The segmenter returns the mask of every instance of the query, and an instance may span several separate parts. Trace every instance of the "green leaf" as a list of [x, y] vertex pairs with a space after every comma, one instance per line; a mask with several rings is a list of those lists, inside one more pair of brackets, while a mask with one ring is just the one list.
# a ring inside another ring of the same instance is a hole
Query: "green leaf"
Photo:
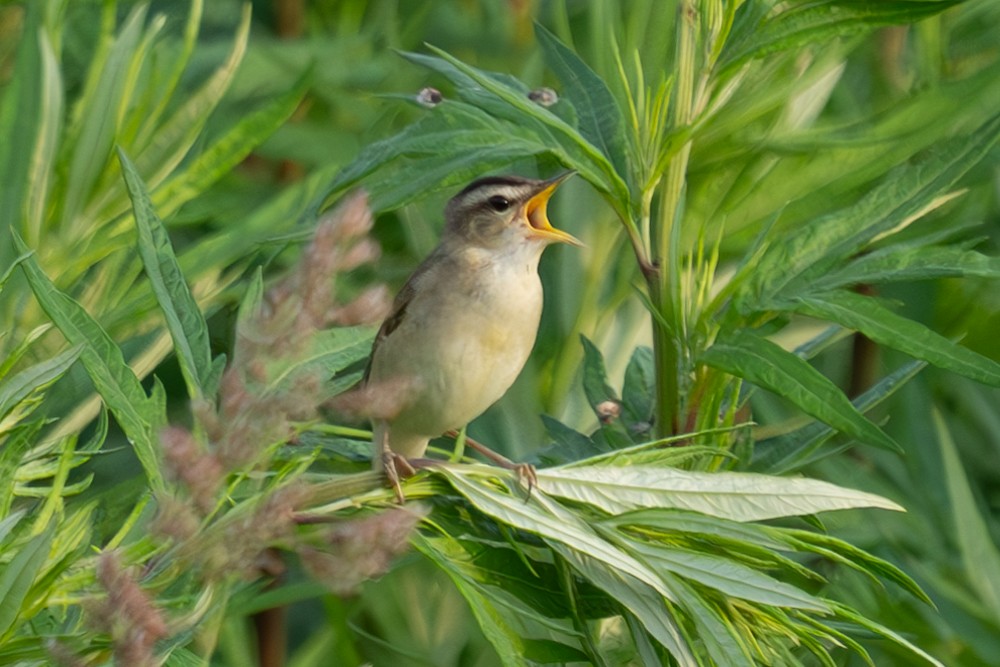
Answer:
[[41, 238], [46, 211], [50, 203], [50, 182], [56, 170], [56, 156], [63, 116], [63, 83], [57, 56], [45, 31], [39, 31], [39, 43], [42, 59], [42, 74], [39, 87], [41, 92], [37, 136], [27, 176], [27, 186], [22, 229], [32, 244], [37, 243]]
[[1000, 364], [971, 350], [960, 346], [917, 322], [896, 314], [882, 305], [876, 299], [844, 290], [793, 298], [788, 306], [797, 313], [835, 322], [849, 329], [858, 331], [879, 344], [899, 350], [934, 365], [993, 386], [1000, 386]]
[[366, 358], [370, 352], [376, 328], [371, 326], [358, 326], [354, 327], [338, 327], [320, 331], [312, 337], [304, 354], [291, 361], [282, 358], [277, 373], [268, 384], [269, 390], [282, 391], [283, 386], [300, 381], [303, 376], [312, 374], [322, 378], [332, 378], [349, 366]]
[[940, 413], [936, 409], [931, 412], [941, 451], [946, 486], [952, 518], [951, 527], [958, 544], [964, 572], [977, 596], [993, 614], [1000, 616], [1000, 553], [995, 544], [983, 512], [976, 501], [967, 476], [962, 466], [955, 443]]
[[42, 362], [31, 366], [11, 377], [0, 379], [0, 422], [16, 407], [35, 392], [49, 385], [65, 373], [80, 355], [82, 346], [78, 345]]
[[975, 251], [954, 247], [916, 247], [908, 245], [895, 245], [860, 256], [841, 269], [822, 276], [811, 287], [818, 292], [860, 284], [877, 284], [891, 282], [922, 280], [946, 277], [972, 276], [995, 279], [1000, 277], [1000, 258], [987, 256]]
[[533, 127], [540, 138], [549, 138], [553, 149], [561, 146], [567, 159], [567, 166], [577, 169], [586, 180], [608, 196], [608, 200], [623, 220], [628, 220], [628, 205], [630, 198], [628, 187], [602, 152], [564, 121], [541, 106], [529, 100], [523, 91], [504, 84], [496, 78], [469, 66], [441, 50], [430, 47], [440, 58], [410, 53], [403, 54], [408, 59], [443, 74], [455, 83], [459, 94], [497, 117], [509, 120], [517, 127]]
[[311, 71], [306, 71], [294, 84], [291, 90], [279, 96], [262, 109], [246, 115], [213, 144], [192, 161], [186, 169], [166, 182], [152, 193], [154, 207], [165, 217], [173, 213], [183, 204], [202, 192], [230, 171], [289, 118], [298, 107], [312, 80]]
[[493, 476], [496, 472], [484, 466], [463, 466], [459, 467], [442, 467], [441, 471], [458, 492], [464, 496], [480, 511], [510, 526], [538, 535], [549, 542], [558, 542], [603, 562], [653, 587], [665, 596], [669, 594], [655, 574], [637, 560], [603, 539], [577, 515], [548, 499], [540, 491], [533, 492], [528, 501], [495, 490], [476, 476], [477, 471]]
[[[129, 439], [154, 491], [162, 490], [164, 483], [158, 460], [158, 445], [154, 437], [154, 429], [160, 425], [156, 419], [156, 410], [144, 392], [138, 379], [125, 361], [121, 350], [93, 318], [74, 300], [55, 287], [32, 256], [21, 265], [37, 300], [71, 345], [81, 345], [80, 358], [97, 390]], [[27, 247], [19, 236], [14, 233], [14, 240], [19, 252], [25, 252]]]
[[955, 138], [941, 143], [920, 161], [895, 170], [853, 206], [820, 217], [789, 233], [786, 229], [780, 242], [771, 242], [748, 280], [739, 285], [734, 298], [738, 311], [745, 314], [770, 309], [784, 294], [789, 298], [810, 292], [810, 286], [835, 267], [866, 248], [877, 238], [897, 231], [953, 197], [945, 193], [990, 150], [1000, 136], [1000, 115], [996, 115], [970, 135]]
[[55, 532], [54, 525], [50, 524], [44, 531], [34, 536], [15, 553], [0, 575], [0, 638], [7, 638], [17, 626], [22, 604], [38, 573], [46, 561]]
[[773, 343], [748, 331], [738, 330], [718, 341], [701, 355], [699, 362], [745, 379], [786, 398], [806, 413], [864, 443], [897, 452], [902, 450], [888, 435], [858, 412], [847, 397], [828, 379], [804, 360]]
[[73, 229], [72, 223], [80, 213], [106, 165], [111, 154], [120, 118], [119, 108], [126, 93], [130, 63], [140, 48], [143, 28], [148, 7], [141, 4], [132, 8], [98, 73], [99, 77], [90, 97], [81, 100], [78, 107], [87, 111], [80, 116], [82, 123], [72, 149], [61, 226], [64, 230]]
[[[249, 34], [251, 13], [249, 5], [244, 5], [239, 24], [235, 32], [232, 49], [226, 60], [197, 91], [186, 95], [183, 103], [164, 123], [147, 123], [131, 149], [136, 156], [136, 168], [138, 173], [147, 175], [146, 180], [153, 189], [168, 175], [173, 172], [192, 147], [234, 78], [245, 53]], [[187, 38], [194, 42], [198, 24], [189, 23], [201, 14], [201, 0], [193, 4], [189, 21]], [[179, 59], [173, 76], [180, 77], [184, 61]], [[148, 144], [145, 136], [148, 132]]]
[[617, 395], [608, 383], [603, 355], [590, 340], [581, 334], [580, 338], [584, 349], [583, 374], [583, 388], [589, 404], [596, 414], [598, 405], [606, 401], [618, 402]]
[[902, 647], [936, 667], [945, 667], [945, 665], [897, 633], [853, 610], [848, 607], [831, 602], [835, 607], [837, 614], [878, 635]]
[[944, 11], [965, 0], [931, 0], [861, 2], [846, 0], [829, 2], [806, 2], [787, 5], [773, 15], [766, 13], [766, 3], [755, 14], [745, 8], [746, 19], [736, 26], [730, 39], [727, 43], [718, 67], [723, 70], [733, 70], [752, 60], [775, 52], [816, 45], [840, 37], [869, 32], [881, 27], [916, 22]]
[[781, 517], [798, 516], [833, 510], [870, 507], [902, 511], [901, 507], [886, 499], [872, 494], [840, 487], [823, 481], [800, 478], [783, 478], [751, 473], [720, 472], [712, 473], [687, 471], [664, 467], [642, 466], [581, 466], [538, 470], [538, 488], [547, 494], [591, 505], [613, 515], [644, 508], [667, 508], [688, 510], [736, 521], [756, 521]]
[[623, 416], [631, 429], [641, 430], [643, 426], [649, 424], [653, 416], [655, 387], [655, 373], [652, 348], [644, 346], [638, 346], [634, 351], [626, 368], [624, 378], [622, 390], [622, 400]]
[[580, 134], [598, 148], [611, 163], [619, 175], [627, 176], [627, 149], [624, 118], [615, 98], [602, 79], [581, 59], [552, 33], [536, 21], [535, 32], [546, 63], [563, 84], [562, 92], [573, 104], [577, 114]]
[[[828, 425], [818, 422], [814, 422], [790, 433], [758, 441], [755, 445], [751, 466], [758, 471], [776, 475], [787, 474], [797, 470], [824, 457], [835, 453], [841, 448], [827, 448], [821, 451], [821, 447], [835, 435], [836, 431]], [[863, 413], [880, 404], [895, 393], [928, 365], [922, 361], [913, 361], [904, 365], [879, 381], [852, 402], [858, 411]]]
[[136, 169], [120, 147], [118, 153], [126, 185], [132, 204], [138, 235], [138, 250], [158, 303], [163, 313], [187, 387], [189, 396], [193, 399], [203, 398], [210, 387], [213, 368], [207, 325], [198, 304], [186, 282], [178, 264], [168, 235], [151, 202], [149, 194]]
[[25, 6], [22, 33], [13, 61], [13, 70], [0, 98], [0, 137], [5, 138], [0, 143], [0, 220], [4, 221], [0, 226], [0, 267], [6, 267], [11, 260], [12, 245], [6, 242], [8, 227], [20, 227], [25, 208], [27, 182], [33, 151], [32, 147], [38, 135], [38, 128], [43, 116], [41, 108], [42, 96], [37, 84], [44, 76], [40, 41], [38, 36], [42, 23], [43, 8], [41, 3], [29, 3]]
[[657, 570], [667, 570], [683, 578], [720, 591], [726, 595], [763, 604], [808, 610], [821, 613], [829, 613], [830, 609], [823, 601], [794, 586], [779, 581], [763, 573], [724, 556], [665, 546], [632, 539], [617, 533], [614, 539]]
[[594, 557], [566, 546], [555, 544], [552, 548], [586, 579], [606, 592], [623, 606], [643, 627], [658, 642], [676, 659], [680, 667], [699, 667], [701, 663], [694, 657], [693, 650], [683, 632], [678, 626], [664, 600], [663, 595], [658, 589]]

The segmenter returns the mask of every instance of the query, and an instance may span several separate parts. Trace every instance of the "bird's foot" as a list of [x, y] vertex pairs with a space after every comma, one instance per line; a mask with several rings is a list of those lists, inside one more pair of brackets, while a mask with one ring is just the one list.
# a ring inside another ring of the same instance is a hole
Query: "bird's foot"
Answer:
[[405, 503], [405, 496], [402, 490], [400, 480], [413, 476], [415, 473], [415, 469], [405, 457], [387, 448], [382, 451], [382, 466], [388, 482], [393, 489], [396, 497], [397, 503], [401, 505]]
[[[533, 489], [538, 486], [537, 472], [535, 466], [531, 464], [514, 462], [483, 444], [466, 436], [465, 441], [466, 445], [478, 452], [498, 466], [515, 472], [519, 483], [526, 483], [529, 497]], [[458, 432], [453, 430], [445, 434], [451, 437], [458, 437]]]

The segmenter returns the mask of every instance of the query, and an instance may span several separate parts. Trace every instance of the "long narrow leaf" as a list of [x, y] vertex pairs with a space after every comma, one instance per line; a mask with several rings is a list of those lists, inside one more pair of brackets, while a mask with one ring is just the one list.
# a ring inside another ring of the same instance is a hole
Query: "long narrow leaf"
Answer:
[[34, 536], [16, 552], [0, 574], [0, 639], [6, 638], [14, 628], [25, 597], [32, 586], [38, 573], [46, 561], [54, 534], [54, 527], [51, 523], [44, 531]]
[[0, 421], [19, 404], [36, 391], [50, 384], [60, 377], [69, 369], [79, 356], [82, 348], [78, 345], [42, 362], [29, 367], [9, 378], [0, 378]]
[[977, 504], [951, 435], [940, 413], [935, 409], [932, 414], [944, 465], [944, 474], [952, 518], [952, 529], [960, 550], [962, 565], [966, 575], [981, 600], [995, 615], [1000, 616], [1000, 554], [981, 509]]
[[[153, 489], [163, 489], [163, 478], [159, 466], [154, 431], [159, 425], [155, 407], [151, 404], [138, 379], [125, 361], [121, 350], [101, 327], [78, 303], [55, 287], [32, 256], [21, 265], [38, 302], [71, 344], [81, 346], [80, 358], [97, 390], [131, 442]], [[13, 240], [21, 253], [28, 248], [16, 233]]]
[[830, 292], [800, 297], [791, 300], [790, 308], [799, 313], [835, 322], [847, 328], [858, 331], [879, 344], [896, 349], [940, 367], [993, 386], [1000, 386], [1000, 364], [969, 349], [962, 347], [915, 321], [896, 314], [874, 299], [851, 292], [839, 290]]
[[618, 174], [627, 175], [627, 156], [624, 118], [615, 98], [602, 79], [581, 59], [552, 33], [540, 24], [535, 23], [535, 33], [546, 62], [563, 84], [563, 92], [569, 100], [573, 102], [578, 115], [580, 133], [591, 143], [597, 146], [614, 167]]
[[955, 138], [941, 143], [938, 149], [919, 162], [898, 169], [853, 206], [813, 220], [777, 243], [772, 243], [758, 263], [752, 277], [739, 287], [735, 300], [739, 311], [747, 313], [770, 308], [785, 293], [789, 298], [807, 292], [810, 285], [833, 268], [864, 249], [878, 236], [892, 232], [939, 206], [953, 196], [947, 193], [961, 177], [987, 154], [1000, 136], [1000, 115], [996, 115], [970, 135]]
[[902, 510], [897, 504], [879, 496], [834, 485], [823, 481], [799, 478], [785, 478], [749, 473], [711, 473], [687, 471], [663, 467], [633, 466], [590, 466], [547, 469], [537, 471], [539, 486], [545, 493], [592, 505], [612, 514], [647, 508], [664, 508], [683, 509], [742, 522], [811, 514], [826, 511], [855, 508], [875, 508]]
[[701, 355], [700, 362], [749, 381], [786, 398], [806, 413], [865, 443], [893, 451], [901, 451], [898, 445], [879, 428], [859, 413], [841, 390], [804, 360], [773, 343], [750, 332], [740, 330], [718, 341]]
[[173, 341], [174, 349], [191, 398], [200, 399], [212, 390], [210, 383], [213, 367], [207, 325], [198, 304], [186, 282], [178, 264], [168, 235], [150, 200], [149, 194], [136, 169], [120, 147], [118, 153], [127, 189], [131, 200], [138, 233], [138, 249], [145, 270]]
[[217, 141], [191, 162], [187, 168], [155, 190], [152, 194], [153, 203], [164, 217], [173, 213], [181, 206], [227, 173], [287, 120], [297, 108], [312, 79], [311, 71], [306, 71], [288, 92], [276, 98], [262, 109], [244, 117]]

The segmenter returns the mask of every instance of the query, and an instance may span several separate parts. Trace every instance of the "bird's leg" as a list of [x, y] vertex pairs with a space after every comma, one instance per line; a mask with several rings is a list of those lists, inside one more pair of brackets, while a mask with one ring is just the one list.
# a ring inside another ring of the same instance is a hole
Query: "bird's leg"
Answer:
[[[500, 467], [514, 471], [517, 475], [518, 479], [527, 482], [529, 495], [533, 488], [537, 486], [538, 482], [536, 468], [531, 464], [514, 462], [483, 444], [473, 439], [466, 436], [465, 443], [470, 447]], [[457, 438], [459, 434], [457, 430], [450, 430], [445, 435], [452, 438]]]
[[389, 484], [394, 490], [397, 502], [401, 505], [405, 503], [405, 496], [400, 485], [401, 473], [404, 478], [412, 476], [416, 472], [405, 457], [393, 451], [389, 445], [387, 424], [378, 429], [380, 436], [380, 442], [376, 444], [380, 453], [381, 465]]

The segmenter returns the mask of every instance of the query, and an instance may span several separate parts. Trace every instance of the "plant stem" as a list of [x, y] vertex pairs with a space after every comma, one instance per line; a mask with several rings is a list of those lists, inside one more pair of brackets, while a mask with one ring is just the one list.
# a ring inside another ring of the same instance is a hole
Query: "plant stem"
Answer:
[[[679, 381], [683, 372], [681, 348], [684, 329], [681, 287], [680, 225], [683, 215], [683, 201], [691, 143], [688, 139], [669, 163], [662, 183], [658, 221], [651, 229], [651, 245], [659, 264], [659, 272], [651, 282], [652, 299], [661, 316], [652, 321], [655, 363], [657, 371], [656, 390], [656, 428], [658, 437], [668, 437], [677, 432], [681, 407]], [[679, 4], [677, 24], [676, 78], [672, 123], [676, 129], [691, 124], [695, 106], [695, 82], [697, 66], [696, 46], [699, 16], [693, 4], [687, 0]]]

